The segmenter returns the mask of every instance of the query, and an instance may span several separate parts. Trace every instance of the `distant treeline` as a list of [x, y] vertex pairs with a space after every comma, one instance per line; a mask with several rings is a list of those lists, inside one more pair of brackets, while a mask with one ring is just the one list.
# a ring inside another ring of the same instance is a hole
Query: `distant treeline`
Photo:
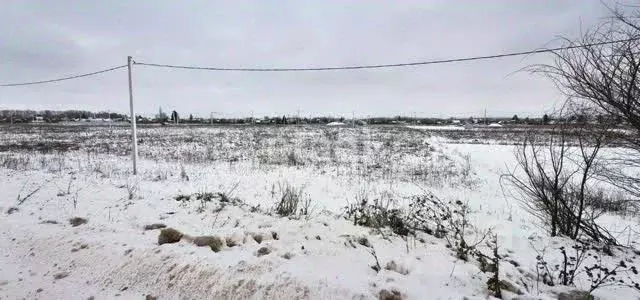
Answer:
[[51, 123], [67, 121], [71, 121], [95, 119], [109, 119], [117, 121], [122, 121], [127, 120], [127, 116], [122, 114], [110, 112], [96, 112], [76, 110], [55, 111], [51, 110], [36, 111], [34, 110], [0, 110], [0, 122], [5, 123], [19, 123], [42, 122], [47, 122]]
[[[461, 118], [428, 118], [397, 116], [393, 117], [373, 117], [352, 119], [340, 117], [305, 117], [285, 116], [254, 118], [217, 118], [213, 117], [205, 118], [191, 115], [181, 118], [177, 112], [173, 111], [170, 116], [161, 113], [153, 117], [136, 116], [137, 122], [143, 124], [161, 123], [200, 124], [327, 124], [333, 122], [341, 122], [347, 124], [408, 124], [441, 125], [488, 124], [494, 123], [509, 124], [520, 124], [539, 125], [548, 124], [559, 121], [545, 114], [538, 118], [520, 118], [516, 115], [509, 117], [493, 117], [481, 118], [477, 117]], [[96, 112], [77, 110], [54, 111], [50, 110], [37, 111], [33, 110], [0, 110], [0, 123], [20, 123], [43, 122], [50, 123], [95, 120], [129, 121], [128, 115], [110, 112]], [[572, 123], [601, 122], [601, 117], [572, 116], [567, 121]]]

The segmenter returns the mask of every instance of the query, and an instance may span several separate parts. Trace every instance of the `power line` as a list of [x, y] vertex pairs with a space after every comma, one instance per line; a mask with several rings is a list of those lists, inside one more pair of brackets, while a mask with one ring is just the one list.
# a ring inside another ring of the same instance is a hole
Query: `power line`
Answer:
[[352, 66], [322, 67], [279, 68], [235, 68], [213, 67], [186, 66], [182, 65], [158, 64], [154, 63], [136, 62], [133, 64], [145, 66], [167, 68], [195, 70], [222, 71], [264, 72], [285, 72], [308, 71], [331, 71], [344, 70], [373, 69], [418, 66], [471, 61], [493, 59], [551, 52], [555, 51], [604, 45], [639, 40], [640, 38], [634, 38], [632, 39], [626, 39], [587, 44], [574, 45], [554, 48], [533, 50], [520, 52], [515, 52], [484, 56], [477, 56], [471, 57], [424, 61], [404, 63], [368, 65]]
[[69, 76], [55, 79], [38, 81], [28, 82], [16, 83], [0, 84], [0, 87], [9, 87], [20, 86], [33, 85], [57, 82], [75, 79], [85, 77], [92, 76], [116, 70], [127, 67], [127, 65], [122, 65], [120, 66], [114, 67], [93, 72], [76, 75]]
[[[133, 65], [167, 68], [197, 70], [220, 71], [268, 72], [285, 72], [308, 71], [328, 71], [349, 70], [390, 68], [428, 65], [472, 61], [493, 59], [551, 52], [555, 51], [597, 46], [639, 40], [640, 38], [634, 38], [632, 39], [626, 39], [587, 44], [574, 45], [554, 48], [533, 50], [527, 51], [506, 53], [484, 56], [477, 56], [471, 57], [424, 61], [404, 63], [351, 66], [325, 67], [278, 68], [234, 68], [212, 67], [187, 66], [179, 65], [162, 64], [138, 62], [133, 61]], [[100, 74], [113, 71], [127, 67], [127, 64], [118, 66], [93, 72], [53, 79], [49, 80], [15, 83], [0, 84], [0, 87], [10, 87], [43, 84], [57, 82], [81, 78]]]

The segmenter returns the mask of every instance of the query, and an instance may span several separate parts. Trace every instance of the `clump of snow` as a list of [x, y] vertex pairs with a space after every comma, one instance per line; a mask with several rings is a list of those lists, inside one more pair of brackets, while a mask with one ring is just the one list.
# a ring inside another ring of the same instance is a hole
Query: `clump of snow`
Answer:
[[327, 126], [345, 126], [346, 124], [342, 122], [331, 122], [327, 124], [325, 125]]

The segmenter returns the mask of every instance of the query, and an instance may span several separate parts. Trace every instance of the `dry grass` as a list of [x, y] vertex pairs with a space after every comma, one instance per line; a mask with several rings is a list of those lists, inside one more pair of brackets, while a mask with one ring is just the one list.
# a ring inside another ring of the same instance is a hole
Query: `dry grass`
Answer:
[[194, 244], [199, 247], [209, 246], [213, 252], [219, 252], [225, 245], [225, 241], [221, 238], [217, 236], [201, 236], [193, 238], [193, 242]]
[[184, 235], [179, 231], [175, 229], [171, 228], [164, 228], [160, 233], [158, 239], [158, 244], [160, 245], [168, 243], [176, 243], [180, 241]]
[[76, 217], [69, 219], [69, 224], [70, 222], [71, 226], [76, 227], [81, 225], [89, 223], [87, 222], [89, 221], [85, 218], [79, 217]]

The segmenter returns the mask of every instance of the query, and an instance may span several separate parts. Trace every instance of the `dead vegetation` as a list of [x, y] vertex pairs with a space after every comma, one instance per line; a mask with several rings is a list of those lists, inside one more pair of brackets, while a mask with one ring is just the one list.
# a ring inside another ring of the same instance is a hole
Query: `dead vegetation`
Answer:
[[[261, 244], [263, 240], [270, 238], [275, 240], [278, 238], [278, 234], [274, 232], [264, 233], [246, 232], [242, 235], [235, 234], [230, 236], [223, 237], [215, 235], [194, 236], [196, 237], [185, 234], [174, 228], [163, 228], [159, 234], [158, 239], [158, 245], [177, 243], [181, 241], [185, 241], [199, 247], [209, 247], [214, 252], [219, 252], [226, 247], [232, 248], [245, 243], [248, 238], [253, 239], [257, 244]], [[267, 247], [261, 247], [256, 254], [259, 256], [270, 254], [271, 249]]]
[[390, 290], [384, 289], [379, 291], [378, 298], [380, 300], [401, 300], [405, 299], [399, 291], [395, 290]]
[[89, 223], [87, 222], [89, 221], [85, 218], [79, 217], [74, 217], [69, 219], [69, 222], [71, 226], [75, 227]]
[[193, 242], [196, 246], [201, 247], [208, 246], [214, 252], [219, 252], [225, 244], [225, 240], [217, 236], [198, 236], [200, 237], [194, 237]]
[[616, 239], [607, 231], [596, 223], [597, 218], [602, 214], [597, 211], [597, 203], [606, 200], [599, 201], [592, 199], [598, 194], [595, 186], [598, 182], [596, 178], [601, 163], [599, 154], [607, 139], [606, 128], [595, 132], [585, 132], [578, 136], [579, 144], [578, 150], [568, 146], [566, 140], [567, 129], [565, 124], [561, 124], [556, 127], [556, 134], [548, 139], [546, 145], [542, 146], [536, 140], [536, 136], [530, 135], [516, 152], [518, 165], [513, 169], [509, 171], [501, 177], [516, 191], [513, 196], [519, 199], [522, 206], [530, 213], [543, 222], [548, 229], [551, 236], [563, 235], [575, 240], [583, 237], [588, 238], [596, 242], [602, 242], [610, 244], [617, 244]]
[[180, 241], [182, 239], [183, 235], [181, 232], [175, 229], [171, 228], [164, 228], [166, 229], [162, 229], [159, 235], [158, 240], [158, 245], [162, 245], [168, 243], [176, 243]]
[[148, 230], [153, 230], [162, 229], [168, 227], [165, 224], [161, 223], [152, 223], [154, 224], [150, 224], [146, 225], [143, 227], [145, 231]]
[[54, 280], [58, 280], [63, 279], [69, 276], [71, 274], [68, 272], [59, 272], [61, 273], [57, 273], [53, 275]]
[[267, 255], [271, 253], [271, 249], [267, 247], [262, 247], [258, 249], [256, 253], [256, 256], [260, 257], [261, 256]]
[[[425, 139], [422, 132], [401, 127], [352, 128], [330, 129], [320, 126], [299, 126], [294, 129], [283, 127], [247, 127], [222, 126], [214, 128], [209, 127], [200, 132], [201, 136], [194, 138], [192, 131], [183, 127], [140, 128], [140, 135], [147, 137], [141, 145], [141, 157], [158, 161], [177, 162], [174, 170], [162, 170], [158, 173], [149, 175], [156, 181], [165, 181], [171, 176], [186, 182], [193, 178], [186, 168], [187, 164], [209, 163], [217, 161], [229, 162], [231, 165], [248, 161], [255, 169], [269, 169], [275, 166], [289, 166], [295, 168], [322, 169], [328, 166], [338, 174], [374, 179], [379, 178], [423, 181], [433, 185], [448, 184], [447, 180], [454, 180], [455, 184], [468, 180], [469, 169], [455, 159], [448, 159], [446, 154], [438, 151], [432, 146], [419, 141]], [[98, 128], [78, 126], [59, 126], [54, 133], [46, 136], [48, 141], [74, 143], [78, 148], [62, 150], [76, 153], [81, 157], [86, 155], [88, 168], [109, 177], [113, 174], [108, 166], [95, 157], [102, 154], [126, 156], [130, 154], [127, 149], [129, 135], [126, 127], [111, 128], [106, 135]], [[45, 168], [58, 171], [74, 167], [75, 161], [62, 155], [35, 153], [0, 153], [0, 166], [15, 169]], [[11, 139], [18, 143], [31, 141], [42, 134], [28, 129], [24, 132], [11, 132]], [[80, 132], [92, 138], [78, 138]], [[229, 143], [220, 143], [221, 139]], [[494, 137], [501, 138], [502, 134]]]
[[311, 201], [308, 195], [304, 194], [304, 188], [298, 188], [286, 182], [278, 184], [280, 196], [274, 208], [275, 213], [281, 217], [285, 217], [296, 216], [300, 217], [309, 215], [311, 207]]

